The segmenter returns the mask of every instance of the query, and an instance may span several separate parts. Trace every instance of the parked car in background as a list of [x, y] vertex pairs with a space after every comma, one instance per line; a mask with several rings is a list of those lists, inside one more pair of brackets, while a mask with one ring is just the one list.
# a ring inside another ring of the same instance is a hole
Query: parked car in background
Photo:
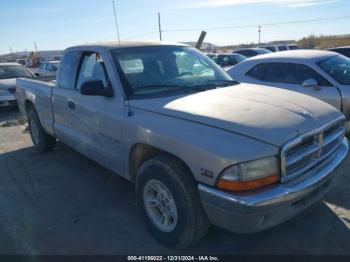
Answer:
[[216, 57], [217, 59], [217, 54], [215, 53], [205, 53], [208, 57], [214, 61], [215, 61]]
[[234, 232], [249, 233], [260, 231], [277, 225], [293, 217], [320, 199], [335, 185], [342, 174], [334, 171], [342, 163], [348, 152], [348, 141], [344, 138], [345, 126], [345, 117], [337, 110], [324, 102], [305, 95], [274, 88], [263, 88], [247, 84], [238, 84], [203, 53], [187, 45], [155, 42], [121, 42], [73, 47], [66, 50], [55, 83], [23, 79], [17, 80], [17, 95], [21, 111], [28, 119], [30, 134], [38, 152], [46, 152], [53, 149], [57, 139], [136, 184], [136, 197], [145, 223], [154, 237], [164, 244], [178, 248], [184, 248], [197, 242], [206, 234], [210, 223]]
[[350, 59], [342, 55], [333, 52], [312, 50], [297, 50], [299, 51], [280, 52], [257, 57], [244, 61], [232, 69], [228, 70], [229, 75], [237, 81], [245, 83], [257, 84], [265, 86], [271, 86], [286, 89], [315, 97], [324, 101], [332, 105], [343, 112], [347, 118], [348, 126], [347, 132], [350, 133]]
[[301, 48], [296, 44], [288, 44], [287, 46], [288, 50], [298, 50]]
[[43, 62], [56, 61], [60, 61], [62, 59], [62, 55], [56, 55], [58, 56], [53, 56], [45, 57], [43, 60]]
[[26, 59], [18, 59], [17, 58], [16, 63], [20, 64], [24, 66], [26, 65]]
[[264, 48], [272, 52], [276, 52], [292, 50], [297, 50], [299, 49], [298, 45], [294, 44], [285, 44], [281, 45], [273, 45], [263, 46], [260, 48]]
[[346, 46], [342, 47], [336, 47], [328, 49], [326, 50], [336, 52], [345, 56], [349, 58], [350, 58], [350, 46]]
[[226, 53], [222, 54], [217, 54], [217, 55], [214, 61], [215, 62], [222, 67], [225, 68], [233, 66], [247, 59], [247, 57], [243, 56], [244, 55], [233, 53], [224, 54]]
[[260, 55], [271, 53], [272, 52], [268, 50], [263, 48], [245, 48], [241, 49], [238, 49], [233, 51], [233, 53], [241, 54], [242, 55], [248, 58]]
[[41, 64], [37, 71], [40, 75], [41, 76], [56, 76], [57, 72], [59, 67], [60, 61], [48, 61], [50, 62], [45, 62]]
[[17, 104], [15, 95], [16, 91], [16, 79], [20, 77], [23, 78], [27, 78], [31, 79], [35, 77], [35, 76], [30, 70], [23, 66], [17, 63], [0, 63], [0, 107], [15, 105]]
[[15, 62], [22, 65], [27, 67], [31, 67], [33, 64], [33, 63], [32, 59], [27, 58], [23, 58], [21, 59], [17, 59]]

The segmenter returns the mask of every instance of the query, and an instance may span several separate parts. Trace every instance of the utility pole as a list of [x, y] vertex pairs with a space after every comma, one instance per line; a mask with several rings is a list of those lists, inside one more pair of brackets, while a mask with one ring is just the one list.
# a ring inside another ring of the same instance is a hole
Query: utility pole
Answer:
[[39, 56], [36, 43], [34, 40], [34, 45], [36, 57], [40, 57]]
[[200, 50], [201, 47], [206, 36], [207, 32], [203, 31], [202, 31], [198, 40], [195, 47], [196, 49]]
[[159, 36], [161, 42], [162, 40], [162, 34], [161, 19], [160, 12], [158, 12], [158, 20], [159, 32]]
[[261, 28], [260, 24], [258, 28], [260, 29], [258, 29], [259, 37], [259, 42], [258, 42], [260, 46], [261, 40]]
[[12, 57], [13, 59], [14, 55], [12, 49], [12, 47], [10, 47], [11, 58]]
[[119, 45], [120, 47], [120, 38], [118, 25], [117, 16], [115, 2], [115, 0], [112, 1], [114, 11], [115, 25], [116, 26], [117, 38]]

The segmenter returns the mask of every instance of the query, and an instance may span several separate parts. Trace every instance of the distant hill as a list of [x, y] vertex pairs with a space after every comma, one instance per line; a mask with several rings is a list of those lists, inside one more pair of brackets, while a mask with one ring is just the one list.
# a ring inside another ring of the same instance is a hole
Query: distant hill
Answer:
[[[207, 42], [202, 43], [201, 51], [212, 52], [216, 51], [219, 52], [223, 52], [230, 51], [234, 49], [248, 47], [254, 47], [275, 44], [290, 44], [294, 43], [298, 44], [301, 48], [312, 49], [324, 49], [332, 47], [341, 46], [350, 46], [350, 34], [341, 35], [325, 36], [322, 35], [318, 36], [312, 35], [308, 36], [296, 41], [294, 40], [287, 40], [266, 42], [259, 45], [255, 43], [238, 45], [220, 46]], [[39, 51], [39, 57], [44, 58], [62, 55], [63, 50], [50, 50], [46, 51]], [[17, 52], [13, 54], [13, 58], [11, 54], [0, 55], [0, 61], [4, 61], [8, 59], [15, 59], [24, 58], [26, 54], [25, 52]], [[188, 45], [195, 46], [196, 42], [187, 41], [189, 42], [182, 42]], [[32, 51], [27, 51], [28, 56]]]
[[222, 46], [221, 46], [217, 49], [221, 52], [238, 49], [241, 48], [248, 48], [265, 46], [270, 45], [275, 45], [292, 44], [296, 44], [296, 41], [294, 40], [280, 40], [278, 41], [274, 41], [266, 42], [258, 44], [257, 43], [245, 44], [236, 45]]
[[350, 35], [345, 35], [325, 36], [318, 36], [312, 35], [302, 39], [297, 42], [298, 44], [301, 48], [312, 49], [314, 48], [319, 49], [325, 49], [334, 47], [345, 46], [350, 46]]
[[[35, 52], [34, 51], [30, 51], [24, 52], [24, 51], [22, 52], [16, 52], [11, 55], [12, 54], [8, 54], [0, 55], [0, 60], [13, 59], [18, 59], [26, 57], [26, 52], [28, 56], [31, 52]], [[41, 58], [51, 57], [61, 55], [63, 54], [63, 50], [50, 50], [46, 51], [39, 51], [38, 53]]]
[[[205, 50], [207, 51], [214, 50], [218, 47], [217, 46], [211, 43], [207, 42], [203, 42], [202, 47], [201, 45], [201, 50]], [[181, 43], [185, 44], [195, 47], [195, 46], [197, 42], [183, 42]]]
[[350, 33], [345, 35], [334, 35], [324, 36], [322, 35], [318, 36], [312, 35], [303, 38], [299, 40], [288, 40], [274, 41], [262, 43], [260, 45], [255, 43], [238, 45], [222, 46], [218, 47], [217, 51], [222, 52], [228, 51], [240, 48], [244, 48], [264, 46], [268, 45], [291, 44], [297, 44], [300, 48], [305, 49], [321, 49], [321, 50], [333, 47], [344, 46], [350, 46]]

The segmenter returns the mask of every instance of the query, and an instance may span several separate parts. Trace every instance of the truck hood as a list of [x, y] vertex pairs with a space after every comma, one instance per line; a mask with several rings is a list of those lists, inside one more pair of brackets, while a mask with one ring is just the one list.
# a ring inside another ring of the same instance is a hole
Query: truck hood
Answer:
[[235, 86], [211, 90], [190, 95], [151, 99], [134, 100], [130, 101], [130, 106], [139, 109], [155, 113], [190, 121], [235, 133], [274, 145], [280, 147], [288, 141], [302, 134], [309, 132], [326, 124], [330, 121], [343, 116], [340, 112], [331, 106], [317, 99], [298, 93], [271, 87], [262, 87], [257, 85], [247, 84], [240, 84]]
[[12, 78], [14, 79], [0, 79], [0, 89], [5, 90], [7, 90], [9, 88], [16, 87], [16, 78]]

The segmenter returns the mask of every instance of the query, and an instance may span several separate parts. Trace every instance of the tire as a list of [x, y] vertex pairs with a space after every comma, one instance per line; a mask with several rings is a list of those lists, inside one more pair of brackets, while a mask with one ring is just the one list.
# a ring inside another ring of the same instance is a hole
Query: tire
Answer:
[[[203, 238], [206, 234], [210, 225], [200, 201], [197, 189], [197, 184], [187, 167], [176, 159], [167, 155], [159, 155], [143, 163], [138, 172], [136, 182], [136, 195], [141, 214], [145, 221], [147, 227], [152, 235], [161, 243], [174, 248], [183, 249], [194, 244]], [[170, 214], [165, 221], [163, 211]], [[161, 201], [163, 195], [167, 195], [164, 201]], [[164, 220], [157, 220], [160, 216]], [[162, 192], [156, 192], [157, 190]]]
[[51, 151], [55, 147], [56, 143], [56, 139], [46, 133], [41, 124], [37, 113], [35, 109], [31, 108], [28, 113], [28, 124], [30, 133], [34, 146], [38, 152], [43, 153]]

